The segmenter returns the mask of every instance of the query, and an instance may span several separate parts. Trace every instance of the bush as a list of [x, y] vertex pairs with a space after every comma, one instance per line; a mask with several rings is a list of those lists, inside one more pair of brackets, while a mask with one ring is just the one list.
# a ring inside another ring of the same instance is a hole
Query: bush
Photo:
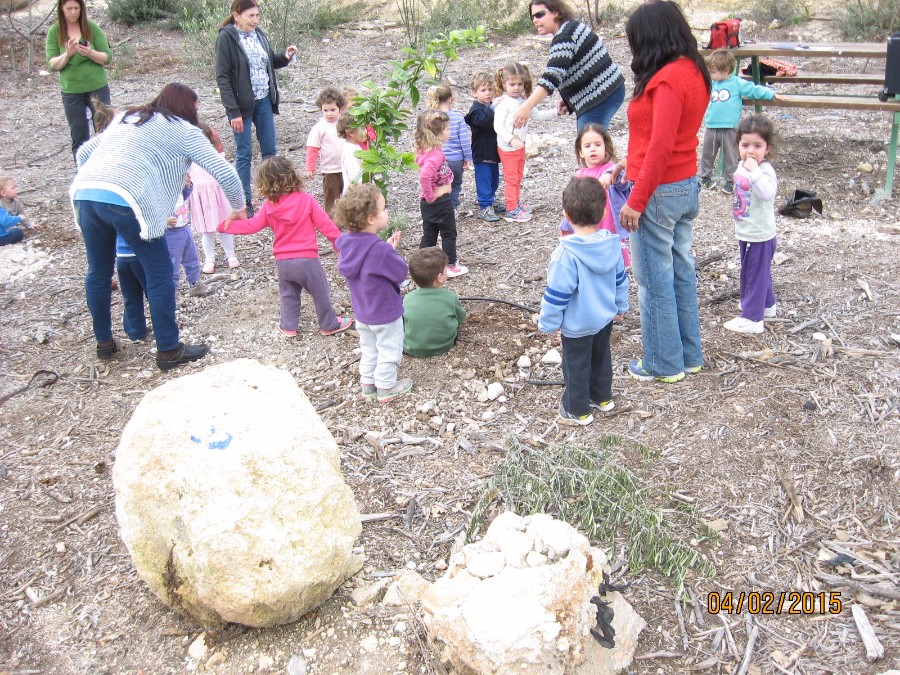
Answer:
[[900, 30], [900, 0], [853, 0], [845, 5], [843, 20], [841, 24], [844, 37], [853, 40], [880, 41], [885, 40], [893, 31]]
[[401, 23], [405, 29], [408, 45], [415, 48], [421, 48], [432, 40], [455, 30], [461, 30], [476, 25], [482, 25], [496, 33], [517, 34], [533, 30], [527, 6], [520, 0], [497, 0], [493, 3], [486, 3], [482, 0], [457, 0], [453, 2], [442, 0], [396, 0]]
[[176, 0], [109, 0], [107, 7], [108, 14], [111, 19], [132, 26], [144, 23], [170, 19], [174, 16], [178, 16], [181, 10], [181, 3]]
[[760, 23], [769, 23], [776, 21], [782, 24], [798, 24], [811, 18], [810, 6], [805, 2], [798, 0], [756, 0], [749, 8], [749, 15]]

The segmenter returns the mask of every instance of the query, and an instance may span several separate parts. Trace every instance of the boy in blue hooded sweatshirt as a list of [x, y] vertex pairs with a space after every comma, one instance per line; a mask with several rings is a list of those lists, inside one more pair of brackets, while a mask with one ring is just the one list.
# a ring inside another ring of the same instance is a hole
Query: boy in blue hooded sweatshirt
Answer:
[[595, 227], [603, 214], [606, 203], [605, 189], [594, 178], [572, 178], [563, 193], [563, 210], [574, 230], [574, 235], [562, 238], [551, 256], [547, 277], [547, 288], [542, 299], [538, 330], [548, 333], [561, 329], [563, 352], [562, 368], [565, 384], [558, 420], [560, 424], [585, 426], [593, 422], [592, 407], [604, 412], [612, 410], [612, 368], [610, 339], [613, 321], [619, 319], [628, 309], [628, 281], [621, 252], [620, 236]]

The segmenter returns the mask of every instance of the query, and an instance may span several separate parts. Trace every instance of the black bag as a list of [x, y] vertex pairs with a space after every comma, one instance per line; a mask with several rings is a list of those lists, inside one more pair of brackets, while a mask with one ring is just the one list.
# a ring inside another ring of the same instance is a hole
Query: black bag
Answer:
[[815, 191], [799, 190], [795, 190], [793, 196], [785, 201], [785, 203], [779, 210], [780, 215], [799, 218], [809, 218], [814, 210], [821, 215], [823, 211], [823, 204], [821, 199], [817, 198]]

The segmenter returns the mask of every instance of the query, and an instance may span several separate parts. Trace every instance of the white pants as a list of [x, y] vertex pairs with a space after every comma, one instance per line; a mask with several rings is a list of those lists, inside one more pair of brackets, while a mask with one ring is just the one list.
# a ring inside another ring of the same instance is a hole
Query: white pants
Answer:
[[404, 328], [402, 316], [390, 323], [370, 325], [356, 320], [356, 328], [360, 336], [361, 357], [359, 367], [361, 384], [375, 384], [378, 389], [391, 389], [397, 384], [397, 370], [402, 360], [404, 341]]

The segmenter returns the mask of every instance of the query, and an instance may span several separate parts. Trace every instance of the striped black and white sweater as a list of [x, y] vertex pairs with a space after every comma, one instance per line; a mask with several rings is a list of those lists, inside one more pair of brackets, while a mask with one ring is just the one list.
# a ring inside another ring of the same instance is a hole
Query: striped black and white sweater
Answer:
[[236, 171], [213, 146], [200, 129], [179, 118], [168, 119], [157, 113], [141, 126], [122, 120], [125, 113], [119, 113], [103, 133], [94, 137], [77, 150], [78, 172], [69, 190], [70, 198], [74, 201], [77, 191], [83, 189], [98, 189], [116, 193], [128, 203], [140, 225], [142, 239], [150, 240], [165, 236], [167, 218], [172, 212], [184, 186], [185, 177], [193, 161], [213, 176], [222, 188], [233, 209], [238, 210], [245, 208], [243, 188]]
[[624, 84], [624, 77], [618, 65], [613, 62], [606, 48], [593, 30], [581, 22], [570, 20], [560, 25], [551, 43], [547, 68], [537, 83], [552, 95], [557, 89], [570, 111], [578, 115], [598, 105]]

